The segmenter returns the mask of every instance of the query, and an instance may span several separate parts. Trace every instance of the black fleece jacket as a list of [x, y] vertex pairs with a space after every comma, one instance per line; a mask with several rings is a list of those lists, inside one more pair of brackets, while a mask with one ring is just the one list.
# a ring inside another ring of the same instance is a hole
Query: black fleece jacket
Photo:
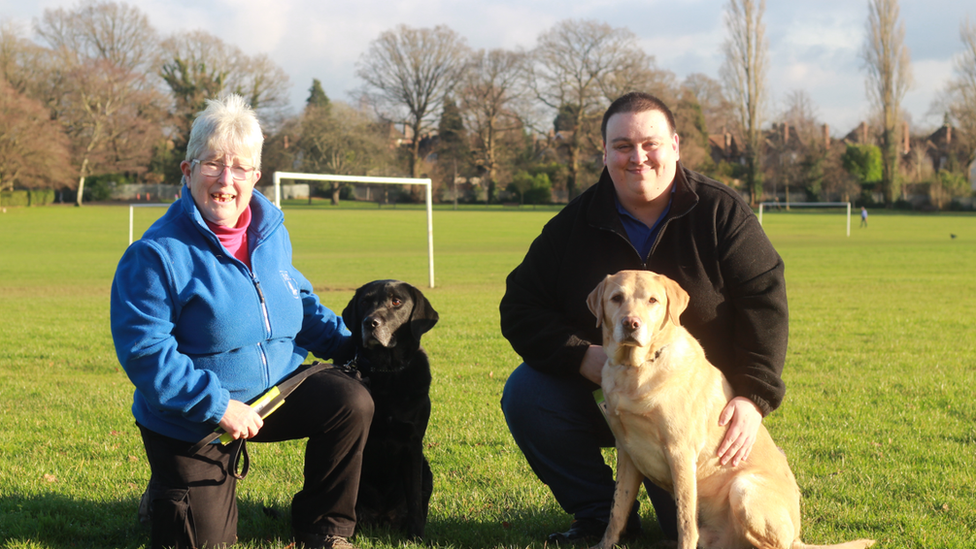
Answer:
[[691, 295], [689, 304], [680, 321], [701, 343], [709, 360], [727, 376], [735, 394], [754, 401], [765, 416], [779, 407], [786, 389], [781, 377], [788, 340], [788, 312], [783, 263], [746, 202], [730, 187], [679, 166], [669, 212], [645, 262], [630, 242], [616, 211], [613, 184], [605, 168], [599, 182], [584, 192], [546, 224], [521, 263], [507, 278], [507, 289], [500, 306], [502, 332], [527, 365], [544, 372], [576, 376], [588, 345], [602, 343], [602, 334], [586, 304], [586, 297], [605, 276], [623, 270], [650, 270], [670, 277]]

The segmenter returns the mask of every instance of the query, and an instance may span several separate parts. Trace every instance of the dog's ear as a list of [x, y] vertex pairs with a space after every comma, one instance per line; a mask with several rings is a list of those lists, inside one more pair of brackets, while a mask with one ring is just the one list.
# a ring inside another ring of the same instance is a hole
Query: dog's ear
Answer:
[[659, 275], [665, 288], [668, 300], [667, 311], [669, 318], [674, 325], [680, 326], [680, 316], [687, 307], [689, 300], [689, 294], [675, 281], [663, 275]]
[[361, 327], [361, 316], [359, 304], [362, 295], [366, 286], [364, 285], [357, 289], [353, 297], [343, 310], [341, 316], [346, 326], [352, 333], [353, 339], [357, 346], [362, 346]]
[[598, 328], [602, 326], [603, 316], [603, 296], [606, 280], [610, 277], [607, 276], [592, 290], [587, 299], [587, 305], [589, 309], [596, 317], [596, 327]]
[[413, 302], [413, 307], [409, 322], [410, 322], [411, 332], [415, 340], [419, 341], [422, 335], [432, 329], [439, 319], [439, 315], [421, 291], [414, 286], [404, 283], [411, 295]]

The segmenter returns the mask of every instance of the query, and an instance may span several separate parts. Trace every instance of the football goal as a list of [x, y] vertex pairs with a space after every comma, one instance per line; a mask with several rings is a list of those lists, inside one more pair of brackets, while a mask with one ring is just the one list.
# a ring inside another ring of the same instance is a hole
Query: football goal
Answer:
[[273, 201], [280, 209], [281, 199], [281, 180], [285, 179], [294, 180], [317, 181], [375, 184], [410, 185], [421, 185], [425, 187], [426, 193], [427, 239], [429, 287], [434, 289], [434, 265], [432, 211], [432, 190], [431, 179], [400, 178], [319, 174], [288, 172], [275, 172], [274, 177], [274, 196]]
[[129, 246], [133, 243], [134, 239], [133, 237], [134, 215], [135, 208], [156, 207], [168, 207], [172, 204], [164, 203], [129, 203], [129, 223], [128, 228]]
[[763, 217], [764, 207], [774, 207], [782, 209], [788, 209], [796, 207], [823, 207], [846, 208], [846, 235], [850, 237], [851, 219], [851, 202], [789, 202], [785, 203], [775, 202], [762, 202], [759, 205], [758, 219], [761, 226], [763, 222]]

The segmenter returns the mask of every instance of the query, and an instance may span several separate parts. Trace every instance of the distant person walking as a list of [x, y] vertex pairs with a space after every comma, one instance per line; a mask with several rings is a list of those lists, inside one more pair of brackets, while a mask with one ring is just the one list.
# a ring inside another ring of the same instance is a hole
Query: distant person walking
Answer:
[[867, 227], [868, 225], [867, 218], [868, 220], [868, 213], [865, 207], [862, 206], [861, 211], [861, 218], [860, 227]]

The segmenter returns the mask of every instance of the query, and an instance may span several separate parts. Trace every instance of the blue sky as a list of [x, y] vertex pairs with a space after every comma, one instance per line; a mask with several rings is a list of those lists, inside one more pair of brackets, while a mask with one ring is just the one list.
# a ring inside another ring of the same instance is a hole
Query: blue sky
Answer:
[[[416, 28], [445, 24], [464, 37], [472, 48], [532, 48], [539, 34], [565, 18], [593, 19], [633, 31], [646, 51], [655, 56], [658, 66], [672, 71], [680, 78], [697, 71], [717, 79], [722, 57], [720, 49], [726, 35], [723, 20], [724, 0], [590, 0], [583, 2], [544, 0], [485, 0], [478, 2], [451, 0], [341, 0], [129, 0], [146, 14], [163, 37], [182, 30], [204, 29], [250, 54], [266, 53], [291, 76], [291, 97], [292, 108], [301, 107], [313, 78], [318, 78], [331, 99], [349, 100], [348, 92], [361, 85], [355, 74], [355, 62], [380, 33], [402, 23]], [[842, 135], [870, 114], [860, 53], [864, 40], [868, 0], [824, 0], [816, 1], [768, 0], [765, 19], [769, 41], [771, 105], [769, 116], [777, 114], [787, 93], [801, 88], [811, 96], [821, 120], [829, 124], [834, 135]], [[971, 0], [901, 0], [901, 15], [906, 28], [906, 42], [912, 55], [915, 84], [902, 103], [918, 129], [934, 128], [942, 122], [941, 114], [931, 112], [932, 101], [952, 75], [953, 59], [961, 50], [959, 25], [967, 16], [976, 23], [976, 3]], [[76, 4], [61, 0], [0, 0], [0, 18], [21, 22], [26, 30], [45, 8], [70, 7]]]

